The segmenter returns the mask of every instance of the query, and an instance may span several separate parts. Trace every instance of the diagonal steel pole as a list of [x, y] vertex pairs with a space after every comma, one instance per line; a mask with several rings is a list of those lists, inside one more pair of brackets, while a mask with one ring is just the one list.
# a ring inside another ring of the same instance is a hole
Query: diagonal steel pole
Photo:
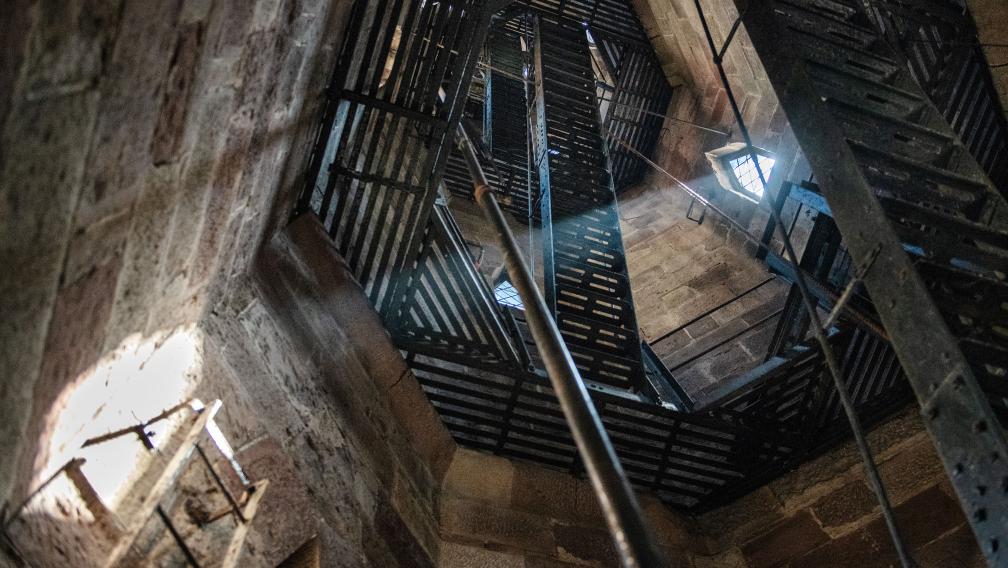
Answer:
[[474, 181], [476, 199], [486, 218], [494, 228], [508, 274], [522, 301], [528, 324], [545, 366], [552, 385], [584, 464], [615, 545], [625, 568], [651, 568], [665, 565], [644, 521], [642, 511], [581, 377], [524, 259], [480, 165], [474, 147], [464, 128], [460, 125], [458, 134], [470, 173]]

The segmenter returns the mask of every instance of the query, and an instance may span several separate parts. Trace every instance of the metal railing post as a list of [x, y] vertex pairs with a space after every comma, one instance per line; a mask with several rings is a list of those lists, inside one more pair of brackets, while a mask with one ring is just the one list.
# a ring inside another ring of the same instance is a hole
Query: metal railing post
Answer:
[[523, 303], [528, 324], [577, 447], [624, 567], [629, 568], [650, 568], [664, 565], [644, 521], [641, 509], [582, 379], [521, 253], [519, 247], [484, 174], [472, 143], [461, 124], [458, 131], [461, 147], [474, 182], [475, 196], [487, 220], [492, 224], [508, 274]]

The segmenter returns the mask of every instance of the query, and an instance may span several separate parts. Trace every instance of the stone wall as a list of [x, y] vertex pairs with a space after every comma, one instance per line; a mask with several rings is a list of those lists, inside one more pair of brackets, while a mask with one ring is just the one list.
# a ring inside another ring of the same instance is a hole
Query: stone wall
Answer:
[[[696, 163], [703, 160], [703, 151], [739, 140], [734, 116], [710, 52], [697, 10], [692, 0], [634, 0], [634, 4], [672, 85], [681, 84], [686, 88], [677, 89], [670, 108], [669, 117], [699, 123], [707, 127], [728, 132], [728, 137], [697, 130], [672, 120], [665, 125], [669, 132], [665, 139], [672, 173], [683, 176], [693, 173]], [[759, 59], [744, 29], [740, 27], [724, 57], [724, 68], [754, 143], [770, 151], [775, 151], [787, 130], [787, 122]], [[716, 0], [702, 0], [702, 6], [715, 41], [720, 47], [739, 14], [733, 3]]]
[[[452, 196], [449, 200], [449, 208], [478, 263], [479, 270], [492, 285], [492, 277], [503, 267], [503, 254], [497, 242], [497, 236], [492, 226], [485, 219], [480, 208], [474, 201]], [[543, 265], [541, 231], [536, 227], [530, 228], [525, 219], [518, 219], [512, 214], [505, 212], [505, 216], [524, 257], [533, 269], [533, 275], [542, 287]]]
[[[649, 525], [671, 567], [710, 568], [899, 567], [892, 542], [852, 442], [812, 461], [724, 507], [690, 518], [671, 511], [647, 493], [640, 496]], [[445, 475], [439, 507], [443, 542], [440, 559], [442, 568], [500, 567], [618, 566], [588, 483], [565, 474], [460, 448]], [[868, 434], [869, 441], [897, 516], [897, 521], [912, 555], [922, 568], [977, 567], [985, 565], [949, 482], [913, 407]]]
[[[900, 566], [875, 496], [866, 479], [856, 448], [850, 443], [808, 463], [730, 505], [698, 517], [697, 523], [712, 540], [711, 553], [718, 566], [760, 568], [779, 567], [798, 568], [827, 566], [858, 568]], [[985, 565], [956, 497], [914, 407], [869, 433], [869, 442], [894, 508], [902, 535], [915, 560], [922, 568], [978, 567]]]
[[1008, 12], [1003, 3], [996, 0], [969, 0], [967, 3], [977, 26], [979, 39], [981, 43], [989, 45], [983, 50], [991, 67], [991, 75], [1000, 94], [1003, 110], [1008, 114], [1008, 46]]
[[[686, 391], [698, 399], [719, 381], [744, 372], [763, 360], [787, 290], [786, 284], [771, 278], [762, 264], [728, 235], [725, 225], [716, 222], [709, 211], [700, 225], [687, 217], [691, 200], [685, 194], [655, 180], [655, 184], [629, 192], [621, 197], [620, 210], [631, 280], [642, 338], [649, 343]], [[703, 206], [695, 206], [690, 216], [698, 219]]]
[[[631, 278], [642, 333], [687, 391], [700, 399], [721, 380], [745, 371], [762, 362], [787, 291], [787, 285], [775, 280], [738, 299], [740, 295], [770, 278], [764, 266], [754, 258], [756, 248], [741, 231], [682, 191], [670, 176], [654, 170], [645, 182], [621, 195], [620, 207]], [[679, 85], [672, 98], [654, 159], [658, 166], [699, 193], [752, 236], [760, 237], [769, 217], [768, 210], [721, 188], [704, 153], [742, 140], [726, 95], [710, 55], [698, 13], [692, 0], [653, 1], [636, 0], [635, 5], [671, 83]], [[744, 29], [740, 29], [725, 57], [725, 69], [755, 145], [777, 154], [779, 169], [783, 168], [790, 180], [803, 180], [807, 174], [788, 129], [787, 121]], [[702, 1], [716, 43], [724, 40], [738, 14], [732, 2]], [[792, 201], [786, 203], [780, 215], [793, 229], [791, 234], [800, 255], [813, 215]], [[771, 247], [779, 253], [783, 244], [774, 236]]]
[[262, 554], [275, 551], [263, 565], [274, 565], [313, 535], [321, 537], [323, 566], [434, 566], [440, 545], [436, 505], [439, 484], [456, 448], [364, 295], [313, 216], [303, 216], [277, 236], [257, 259], [256, 285], [206, 317], [204, 325], [226, 368], [200, 386], [209, 393], [227, 392], [235, 405], [220, 422], [242, 448], [237, 458], [254, 464], [253, 474], [270, 480], [277, 490], [265, 496], [261, 541], [252, 540], [249, 549]]
[[[3, 138], [0, 172], [0, 240], [7, 276], [3, 279], [0, 310], [6, 315], [2, 344], [2, 453], [23, 456], [0, 465], [0, 490], [7, 501], [19, 462], [17, 496], [25, 493], [46, 411], [55, 397], [94, 363], [135, 334], [145, 338], [195, 321], [212, 300], [215, 283], [225, 287], [229, 274], [242, 272], [267, 231], [270, 203], [300, 186], [294, 179], [304, 169], [287, 158], [307, 156], [322, 95], [349, 2], [267, 0], [238, 3], [195, 0], [160, 2], [153, 6], [119, 0], [25, 1], [6, 7], [0, 34], [4, 37]], [[28, 439], [24, 448], [10, 445]]]
[[[245, 2], [174, 0], [152, 4], [117, 0], [24, 1], [6, 5], [0, 24], [0, 121], [3, 141], [0, 150], [0, 254], [8, 271], [0, 283], [0, 309], [5, 315], [0, 351], [0, 452], [0, 491], [7, 515], [79, 448], [82, 438], [143, 420], [187, 397], [226, 401], [219, 421], [241, 450], [254, 477], [265, 467], [277, 482], [268, 495], [289, 499], [286, 507], [313, 500], [313, 478], [282, 490], [299, 452], [275, 451], [285, 443], [311, 445], [309, 434], [293, 419], [287, 437], [242, 414], [265, 401], [241, 390], [250, 383], [236, 372], [230, 359], [247, 347], [233, 338], [236, 326], [262, 343], [246, 348], [269, 364], [287, 347], [277, 323], [267, 318], [246, 277], [258, 247], [287, 219], [316, 130], [322, 97], [343, 32], [350, 1], [272, 0]], [[285, 549], [262, 547], [250, 554], [269, 566]], [[249, 307], [225, 329], [216, 318], [242, 305]], [[59, 549], [46, 562], [66, 565], [75, 552]], [[300, 418], [310, 415], [313, 428], [326, 422], [301, 406]], [[278, 544], [277, 535], [266, 534], [251, 541]], [[314, 519], [302, 524], [300, 536], [316, 530]], [[331, 465], [317, 457], [316, 479]], [[267, 497], [266, 510], [283, 510]], [[143, 464], [130, 462], [136, 479]], [[264, 406], [248, 416], [268, 416]], [[321, 522], [333, 525], [331, 508]], [[353, 535], [353, 524], [336, 527]]]
[[[523, 462], [517, 462], [460, 448], [456, 454], [445, 476], [440, 503], [442, 534], [445, 541], [441, 554], [441, 568], [478, 568], [486, 566], [516, 568], [558, 568], [578, 566], [618, 566], [619, 562], [590, 485], [586, 480]], [[641, 503], [653, 535], [671, 568], [691, 567], [696, 556], [706, 554], [706, 539], [697, 530], [692, 521], [671, 511], [651, 495], [641, 494]]]

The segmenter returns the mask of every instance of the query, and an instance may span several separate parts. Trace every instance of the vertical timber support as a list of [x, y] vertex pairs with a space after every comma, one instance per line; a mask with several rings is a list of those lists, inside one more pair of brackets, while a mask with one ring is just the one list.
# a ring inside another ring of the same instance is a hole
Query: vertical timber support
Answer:
[[[863, 279], [920, 404], [923, 419], [982, 550], [991, 566], [1008, 566], [1008, 446], [984, 392], [921, 274], [903, 246], [854, 151], [831, 103], [831, 93], [822, 92], [805, 57], [829, 58], [822, 50], [835, 50], [842, 59], [844, 45], [829, 45], [805, 32], [792, 31], [798, 26], [817, 17], [818, 11], [771, 1], [734, 0], [796, 137], [809, 161], [856, 265], [865, 273]], [[853, 26], [830, 14], [828, 26]], [[814, 75], [821, 76], [821, 62]]]

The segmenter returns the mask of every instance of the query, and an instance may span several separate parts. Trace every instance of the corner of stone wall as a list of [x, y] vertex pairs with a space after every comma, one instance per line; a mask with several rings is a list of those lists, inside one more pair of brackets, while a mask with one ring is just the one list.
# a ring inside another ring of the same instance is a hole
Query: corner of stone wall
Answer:
[[[569, 474], [522, 461], [515, 461], [459, 447], [444, 479], [439, 510], [442, 537], [446, 543], [442, 549], [441, 565], [445, 568], [465, 568], [489, 564], [493, 566], [617, 566], [618, 559], [590, 483]], [[695, 555], [706, 552], [706, 541], [696, 531], [691, 520], [672, 511], [652, 495], [640, 494], [641, 504], [654, 537], [672, 566], [691, 566]]]
[[[755, 568], [786, 565], [790, 567], [841, 566], [859, 567], [898, 563], [889, 534], [853, 443], [848, 443], [800, 466], [794, 471], [721, 508], [699, 516], [698, 525], [713, 541], [709, 565], [735, 565]], [[868, 438], [906, 543], [922, 567], [982, 566], [982, 559], [949, 482], [913, 405], [868, 434]]]
[[245, 443], [239, 452], [262, 477], [283, 479], [282, 500], [265, 498], [264, 509], [272, 514], [271, 542], [284, 542], [288, 554], [305, 540], [304, 527], [315, 524], [327, 564], [346, 557], [348, 565], [432, 565], [441, 548], [436, 512], [439, 485], [456, 447], [358, 285], [314, 216], [304, 215], [293, 222], [261, 248], [244, 288], [236, 287], [244, 306], [239, 312], [209, 313], [203, 322], [222, 362], [218, 380], [209, 380], [204, 387], [210, 391], [228, 390], [235, 412], [225, 412], [221, 424]]

